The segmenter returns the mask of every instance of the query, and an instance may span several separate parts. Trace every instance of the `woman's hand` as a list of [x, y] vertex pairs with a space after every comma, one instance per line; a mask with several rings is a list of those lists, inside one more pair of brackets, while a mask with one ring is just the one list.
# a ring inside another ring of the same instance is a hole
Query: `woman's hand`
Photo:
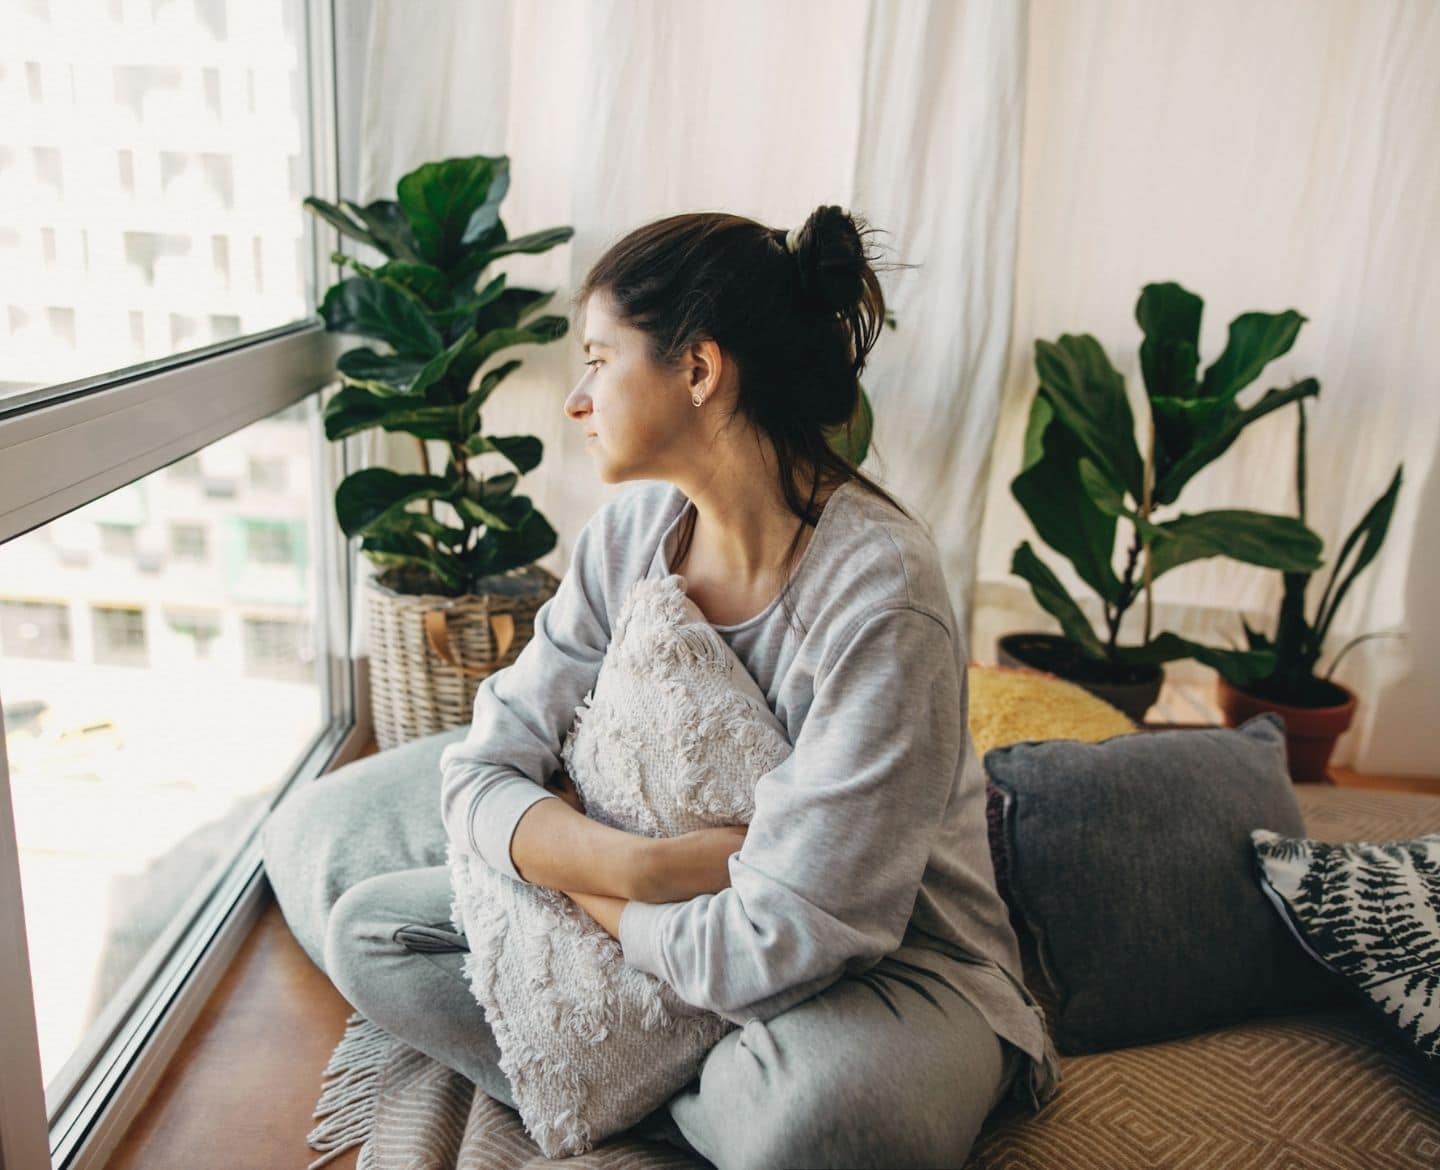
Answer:
[[739, 825], [700, 829], [674, 837], [656, 839], [652, 842], [641, 891], [636, 895], [640, 900], [653, 903], [686, 901], [700, 894], [715, 893], [730, 886], [728, 863], [730, 857], [741, 850], [749, 826]]

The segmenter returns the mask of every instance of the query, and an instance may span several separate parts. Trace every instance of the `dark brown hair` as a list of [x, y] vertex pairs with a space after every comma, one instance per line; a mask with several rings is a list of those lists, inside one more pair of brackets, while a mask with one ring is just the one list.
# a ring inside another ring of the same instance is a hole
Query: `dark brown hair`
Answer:
[[[875, 230], [837, 206], [825, 205], [814, 210], [799, 229], [794, 253], [786, 247], [786, 229], [769, 227], [743, 216], [719, 212], [686, 213], [663, 218], [635, 229], [613, 244], [594, 264], [571, 300], [577, 313], [595, 292], [605, 290], [620, 321], [647, 335], [649, 360], [658, 367], [675, 366], [691, 345], [712, 338], [737, 368], [738, 393], [730, 421], [738, 414], [769, 438], [776, 452], [785, 503], [800, 520], [786, 554], [786, 596], [804, 525], [819, 522], [814, 499], [823, 486], [834, 487], [853, 479], [909, 517], [909, 510], [831, 446], [826, 433], [841, 427], [849, 440], [860, 401], [860, 374], [885, 322], [885, 304], [874, 263], [879, 257], [866, 252], [864, 237]], [[689, 547], [693, 524], [683, 532], [675, 563], [681, 563]], [[799, 477], [809, 478], [808, 496], [795, 485]]]

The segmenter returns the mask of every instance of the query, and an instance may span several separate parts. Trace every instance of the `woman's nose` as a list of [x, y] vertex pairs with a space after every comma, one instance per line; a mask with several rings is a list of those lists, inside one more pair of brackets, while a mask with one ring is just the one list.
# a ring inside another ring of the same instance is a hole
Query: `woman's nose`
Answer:
[[567, 397], [564, 406], [567, 416], [577, 420], [589, 412], [590, 406], [588, 396], [577, 387]]

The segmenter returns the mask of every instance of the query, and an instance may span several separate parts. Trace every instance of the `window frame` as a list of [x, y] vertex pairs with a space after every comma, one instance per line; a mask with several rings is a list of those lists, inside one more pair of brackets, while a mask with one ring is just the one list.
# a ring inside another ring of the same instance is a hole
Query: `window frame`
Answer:
[[[359, 756], [372, 734], [362, 666], [349, 658], [354, 551], [329, 512], [334, 487], [354, 462], [352, 441], [329, 442], [314, 409], [310, 414], [315, 507], [328, 519], [314, 553], [318, 587], [314, 636], [323, 659], [322, 690], [330, 716], [238, 837], [239, 844], [175, 916], [58, 1075], [48, 1101], [40, 1061], [3, 714], [0, 718], [0, 1051], [0, 1169], [102, 1167], [143, 1105], [271, 897], [260, 854], [258, 829], [291, 790]], [[313, 395], [333, 393], [340, 342], [313, 313], [303, 320], [106, 375], [0, 399], [0, 545]], [[303, 0], [311, 191], [333, 202], [339, 190], [336, 16], [333, 0]], [[316, 222], [307, 259], [313, 299], [342, 272], [328, 258], [338, 245], [338, 231]]]

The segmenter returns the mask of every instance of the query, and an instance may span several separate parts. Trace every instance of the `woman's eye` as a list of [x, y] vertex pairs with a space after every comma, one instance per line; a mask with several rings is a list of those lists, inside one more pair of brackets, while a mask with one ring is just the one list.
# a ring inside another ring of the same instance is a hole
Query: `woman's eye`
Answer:
[[603, 359], [591, 359], [583, 363], [587, 366], [594, 366], [599, 364]]

